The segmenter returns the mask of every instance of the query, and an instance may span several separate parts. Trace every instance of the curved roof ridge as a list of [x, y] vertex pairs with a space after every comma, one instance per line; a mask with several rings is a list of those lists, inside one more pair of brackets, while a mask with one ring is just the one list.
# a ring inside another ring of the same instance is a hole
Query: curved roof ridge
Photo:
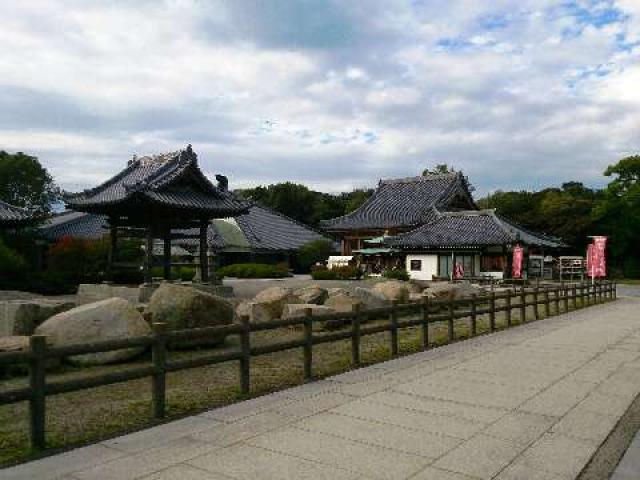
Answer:
[[390, 179], [379, 179], [379, 185], [385, 184], [389, 184], [410, 183], [427, 181], [438, 180], [449, 178], [453, 178], [461, 172], [449, 172], [447, 173], [438, 173], [434, 174], [430, 173], [426, 175], [415, 176], [411, 177], [396, 178]]

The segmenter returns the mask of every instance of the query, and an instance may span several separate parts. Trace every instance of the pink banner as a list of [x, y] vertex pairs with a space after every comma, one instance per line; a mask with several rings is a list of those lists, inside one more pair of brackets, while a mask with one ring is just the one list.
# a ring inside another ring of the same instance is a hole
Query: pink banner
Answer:
[[456, 262], [454, 269], [453, 275], [455, 279], [460, 279], [464, 277], [464, 268], [461, 262]]
[[593, 257], [594, 265], [594, 273], [596, 277], [606, 277], [606, 249], [607, 237], [601, 236], [596, 236], [593, 240], [593, 247], [594, 253]]
[[512, 278], [522, 278], [523, 253], [523, 248], [517, 244], [513, 249], [512, 273]]
[[594, 276], [593, 267], [593, 263], [594, 245], [590, 243], [587, 247], [586, 258], [586, 267], [587, 275], [588, 277], [592, 277]]

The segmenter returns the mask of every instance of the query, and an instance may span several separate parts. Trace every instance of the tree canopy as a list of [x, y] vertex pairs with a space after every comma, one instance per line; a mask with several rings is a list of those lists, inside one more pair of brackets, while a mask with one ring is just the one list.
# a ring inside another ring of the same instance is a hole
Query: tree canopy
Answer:
[[37, 216], [46, 216], [50, 211], [51, 205], [59, 196], [59, 192], [51, 176], [35, 156], [28, 155], [21, 152], [11, 154], [5, 151], [0, 151], [0, 199], [13, 205], [25, 208]]
[[373, 190], [357, 189], [350, 192], [335, 195], [311, 190], [304, 185], [290, 182], [285, 182], [263, 186], [259, 186], [255, 188], [235, 191], [246, 198], [254, 200], [260, 204], [274, 209], [290, 217], [308, 225], [317, 226], [321, 220], [327, 219], [343, 215], [356, 209], [372, 195]]
[[527, 228], [562, 238], [576, 253], [583, 254], [586, 244], [590, 242], [589, 235], [605, 235], [609, 237], [609, 250], [612, 263], [618, 272], [630, 277], [640, 277], [640, 194], [640, 156], [625, 157], [607, 168], [603, 175], [613, 178], [605, 189], [591, 189], [579, 182], [567, 182], [559, 188], [547, 188], [536, 192], [524, 191], [498, 191], [480, 199], [477, 203], [483, 208], [495, 208], [497, 212]]

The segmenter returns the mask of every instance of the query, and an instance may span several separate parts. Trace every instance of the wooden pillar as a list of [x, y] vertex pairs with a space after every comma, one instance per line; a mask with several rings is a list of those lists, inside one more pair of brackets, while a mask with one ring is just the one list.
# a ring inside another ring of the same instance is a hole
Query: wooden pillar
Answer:
[[114, 265], [117, 254], [117, 225], [114, 219], [110, 217], [109, 222], [110, 239], [108, 255], [107, 274], [106, 273], [107, 280], [113, 280], [113, 275]]
[[208, 228], [208, 222], [205, 221], [201, 223], [200, 228], [199, 240], [200, 258], [201, 282], [205, 283], [209, 281], [208, 248], [207, 236]]
[[166, 280], [171, 280], [171, 232], [165, 232], [163, 239], [163, 275]]
[[145, 258], [144, 279], [145, 283], [152, 283], [153, 249], [153, 235], [151, 227], [149, 226], [146, 231], [146, 247]]

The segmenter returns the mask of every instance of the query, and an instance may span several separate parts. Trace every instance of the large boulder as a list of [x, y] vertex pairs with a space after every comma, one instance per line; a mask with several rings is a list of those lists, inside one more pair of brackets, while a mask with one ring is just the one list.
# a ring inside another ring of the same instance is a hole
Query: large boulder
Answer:
[[455, 300], [459, 299], [470, 298], [473, 294], [480, 295], [486, 292], [484, 289], [474, 286], [467, 282], [454, 283], [442, 282], [434, 282], [422, 293], [428, 295], [431, 297], [442, 299], [451, 299]]
[[[105, 300], [88, 304], [60, 313], [48, 319], [34, 331], [39, 335], [47, 335], [51, 344], [56, 346], [87, 343], [108, 340], [123, 339], [150, 334], [150, 328], [136, 308], [124, 299], [118, 298], [112, 298]], [[129, 348], [113, 351], [71, 356], [67, 360], [72, 363], [79, 365], [91, 365], [104, 364], [127, 360], [141, 353], [144, 348]]]
[[37, 299], [31, 300], [13, 300], [0, 302], [0, 336], [25, 336], [32, 335], [35, 329], [47, 319], [57, 314], [75, 307], [75, 303], [61, 300]]
[[425, 288], [413, 281], [409, 281], [409, 282], [404, 283], [410, 294], [421, 294], [424, 289]]
[[251, 312], [251, 306], [252, 302], [249, 300], [244, 300], [239, 303], [235, 308], [236, 318], [240, 319], [238, 318], [245, 316], [249, 316], [250, 318]]
[[341, 293], [329, 297], [325, 303], [324, 306], [332, 308], [336, 312], [341, 312], [350, 313], [354, 312], [363, 305], [362, 300], [353, 296], [349, 295], [345, 293]]
[[373, 289], [383, 295], [386, 299], [391, 301], [395, 301], [399, 303], [406, 303], [409, 299], [409, 290], [404, 282], [396, 281], [387, 281], [376, 284]]
[[329, 315], [335, 312], [332, 308], [324, 305], [308, 304], [286, 304], [281, 318], [286, 319], [304, 317], [306, 308], [310, 310], [311, 316], [316, 316]]
[[79, 303], [91, 303], [96, 302], [110, 298], [121, 298], [126, 300], [135, 305], [141, 301], [141, 291], [140, 287], [132, 287], [117, 285], [106, 283], [100, 284], [80, 284], [78, 288], [77, 296]]
[[[180, 330], [205, 327], [228, 325], [233, 322], [234, 312], [233, 304], [225, 299], [191, 287], [166, 283], [162, 283], [158, 289], [151, 296], [147, 310], [153, 322], [166, 322], [168, 330]], [[174, 344], [174, 346], [209, 345], [215, 345], [224, 342], [225, 335], [211, 335], [204, 339], [200, 339]]]
[[354, 291], [352, 296], [358, 299], [362, 302], [362, 308], [366, 310], [374, 309], [379, 308], [384, 308], [390, 306], [391, 302], [381, 293], [375, 290], [370, 289], [361, 287], [356, 287]]
[[337, 295], [345, 294], [349, 294], [349, 292], [347, 289], [338, 287], [327, 288], [328, 296], [331, 297]]
[[312, 285], [293, 291], [294, 295], [298, 297], [301, 303], [310, 304], [321, 305], [325, 302], [329, 295], [327, 290], [317, 285]]
[[281, 318], [286, 304], [295, 304], [304, 303], [294, 293], [292, 289], [284, 287], [271, 287], [260, 292], [256, 296], [250, 303], [250, 317], [251, 321], [256, 323], [265, 322], [276, 319]]

